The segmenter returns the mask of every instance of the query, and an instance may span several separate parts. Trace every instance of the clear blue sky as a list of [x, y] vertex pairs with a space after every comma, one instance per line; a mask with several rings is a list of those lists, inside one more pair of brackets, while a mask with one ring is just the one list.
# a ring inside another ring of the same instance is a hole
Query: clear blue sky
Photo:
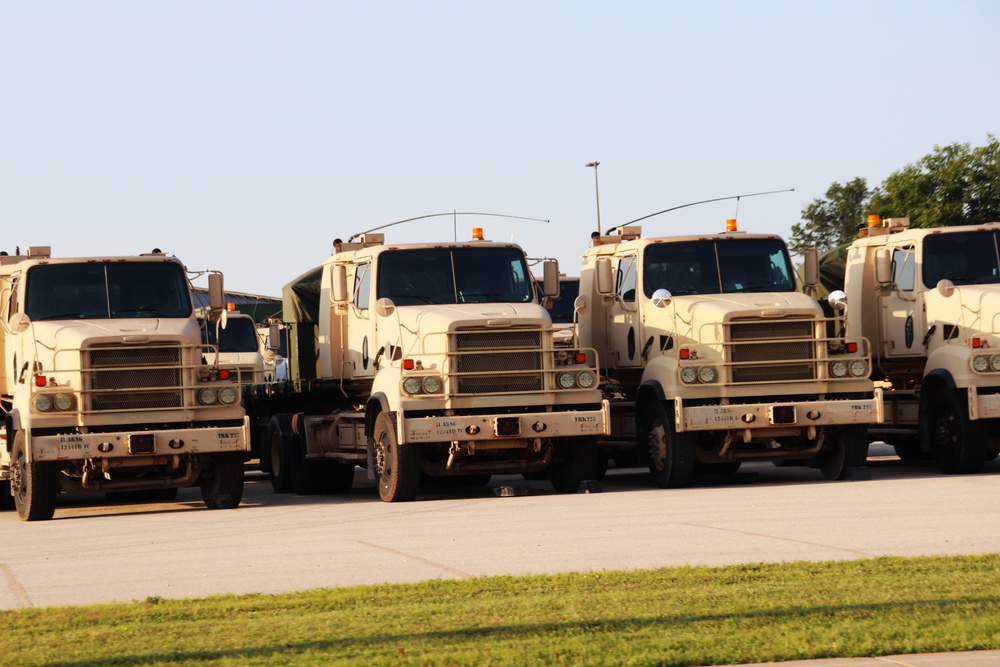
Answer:
[[[596, 221], [593, 160], [599, 160], [600, 216], [605, 228], [669, 207], [703, 199], [789, 188], [796, 192], [740, 200], [741, 229], [787, 235], [806, 205], [833, 184], [864, 176], [871, 186], [939, 146], [961, 141], [980, 146], [1000, 130], [1000, 2], [983, 1], [528, 2], [112, 1], [0, 0], [0, 247], [51, 245], [56, 256], [131, 254], [159, 247], [196, 269], [221, 269], [231, 290], [279, 295], [282, 285], [328, 257], [332, 240], [403, 218], [456, 210], [489, 212], [548, 219], [549, 224], [493, 218], [458, 218], [459, 240], [481, 225], [492, 240], [516, 240], [532, 256], [556, 256], [564, 272], [574, 276]], [[718, 231], [736, 212], [736, 201], [689, 208], [643, 222], [647, 235]], [[390, 241], [452, 240], [452, 219], [442, 217], [385, 230]]]

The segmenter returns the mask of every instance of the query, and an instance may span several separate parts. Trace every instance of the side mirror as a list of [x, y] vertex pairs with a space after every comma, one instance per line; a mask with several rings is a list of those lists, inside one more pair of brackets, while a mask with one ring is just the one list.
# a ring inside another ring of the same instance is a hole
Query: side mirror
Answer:
[[955, 290], [955, 284], [950, 280], [945, 278], [938, 281], [936, 288], [941, 295], [946, 298], [952, 296]]
[[585, 314], [589, 313], [591, 305], [590, 299], [585, 295], [579, 295], [574, 302], [574, 312], [580, 314]]
[[18, 312], [10, 319], [10, 326], [13, 331], [19, 334], [27, 330], [31, 324], [31, 320], [27, 314], [23, 312]]
[[652, 300], [655, 307], [663, 308], [669, 305], [672, 300], [672, 295], [670, 291], [661, 287], [660, 289], [655, 290], [652, 296]]
[[340, 264], [333, 266], [331, 278], [332, 282], [331, 288], [332, 290], [332, 298], [334, 303], [341, 304], [345, 303], [350, 300], [350, 296], [347, 291], [347, 269], [345, 265]]
[[209, 304], [211, 309], [216, 310], [222, 310], [225, 306], [224, 299], [223, 276], [221, 273], [210, 273], [208, 277], [209, 285]]
[[544, 296], [554, 298], [559, 296], [560, 292], [558, 263], [557, 260], [546, 260], [543, 265], [543, 292]]
[[888, 285], [892, 283], [891, 260], [891, 256], [888, 248], [877, 248], [875, 252], [875, 280], [878, 285]]
[[274, 352], [280, 348], [280, 328], [278, 324], [271, 324], [269, 327], [268, 340], [267, 347]]
[[614, 284], [611, 263], [610, 259], [606, 258], [601, 258], [596, 261], [596, 274], [597, 292], [603, 296], [608, 296], [612, 294], [614, 290]]
[[819, 281], [818, 258], [818, 250], [815, 248], [810, 248], [804, 251], [804, 262], [803, 266], [804, 282], [807, 287], [815, 287]]
[[384, 317], [391, 315], [394, 312], [395, 306], [392, 300], [387, 297], [382, 297], [376, 301], [375, 308], [376, 312], [379, 316]]
[[847, 307], [847, 296], [845, 292], [841, 290], [835, 290], [829, 294], [828, 301], [829, 305], [836, 311], [845, 311]]

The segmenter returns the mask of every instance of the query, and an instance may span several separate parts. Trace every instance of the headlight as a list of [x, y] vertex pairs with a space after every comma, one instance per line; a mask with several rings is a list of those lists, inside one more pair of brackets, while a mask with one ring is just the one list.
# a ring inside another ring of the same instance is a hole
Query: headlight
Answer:
[[973, 357], [973, 367], [975, 371], [980, 372], [986, 372], [990, 364], [989, 357], [981, 355]]
[[74, 399], [72, 394], [60, 393], [55, 395], [54, 404], [57, 410], [62, 411], [67, 411], [72, 409], [74, 405]]
[[850, 374], [855, 377], [862, 377], [867, 375], [867, 363], [863, 360], [857, 359], [852, 361], [851, 361], [849, 366]]
[[690, 384], [696, 382], [698, 374], [696, 368], [688, 366], [681, 369], [680, 374], [681, 380], [685, 383]]
[[710, 383], [714, 381], [716, 377], [716, 372], [714, 368], [710, 366], [704, 366], [698, 369], [698, 376], [699, 380], [703, 383]]
[[215, 389], [206, 387], [199, 390], [198, 395], [199, 402], [204, 405], [211, 405], [216, 402], [218, 395]]
[[403, 382], [403, 388], [406, 393], [411, 395], [415, 395], [421, 393], [421, 378], [411, 376], [405, 378]]
[[34, 409], [38, 412], [48, 412], [52, 410], [53, 404], [51, 396], [47, 394], [36, 394], [32, 400]]
[[428, 376], [423, 378], [422, 383], [423, 392], [430, 394], [438, 393], [441, 389], [442, 384], [440, 378], [436, 376]]
[[990, 365], [992, 370], [1000, 372], [1000, 355], [994, 355], [990, 357]]
[[840, 360], [830, 362], [829, 368], [832, 376], [838, 378], [844, 377], [848, 373], [847, 362]]
[[588, 371], [584, 371], [578, 374], [577, 383], [580, 387], [585, 389], [593, 387], [596, 379], [594, 374]]
[[574, 387], [576, 383], [576, 378], [574, 373], [568, 372], [562, 372], [557, 375], [557, 382], [560, 388], [565, 389], [569, 389]]
[[237, 392], [235, 388], [231, 387], [225, 387], [220, 389], [218, 393], [219, 400], [224, 404], [229, 405], [233, 404], [237, 398]]

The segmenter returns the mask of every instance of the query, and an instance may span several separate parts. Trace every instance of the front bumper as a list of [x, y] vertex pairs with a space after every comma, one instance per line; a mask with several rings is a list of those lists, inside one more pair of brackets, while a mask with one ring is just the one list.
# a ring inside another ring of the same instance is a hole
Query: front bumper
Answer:
[[680, 397], [675, 398], [675, 427], [678, 432], [701, 431], [757, 430], [783, 428], [805, 428], [811, 426], [826, 426], [881, 423], [883, 418], [882, 389], [875, 388], [873, 397], [869, 399], [829, 400], [794, 402], [781, 402], [726, 405], [686, 406]]
[[509, 415], [482, 415], [414, 418], [404, 419], [398, 415], [397, 427], [401, 443], [470, 442], [508, 441], [541, 438], [560, 438], [607, 435], [610, 431], [609, 402], [603, 399], [600, 410], [524, 413]]

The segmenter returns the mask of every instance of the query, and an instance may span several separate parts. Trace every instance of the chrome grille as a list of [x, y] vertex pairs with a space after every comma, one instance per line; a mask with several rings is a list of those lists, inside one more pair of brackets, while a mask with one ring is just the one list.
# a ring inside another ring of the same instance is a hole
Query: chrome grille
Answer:
[[732, 381], [738, 383], [804, 380], [816, 379], [816, 359], [815, 322], [811, 320], [755, 320], [731, 322], [729, 328], [731, 345]]
[[130, 347], [97, 347], [87, 350], [86, 376], [90, 399], [90, 410], [97, 411], [134, 410], [183, 407], [182, 380], [182, 359], [181, 348], [176, 345], [159, 346]]
[[543, 387], [541, 344], [541, 332], [537, 330], [513, 330], [493, 331], [459, 332], [455, 339], [458, 394], [467, 394], [541, 391]]

